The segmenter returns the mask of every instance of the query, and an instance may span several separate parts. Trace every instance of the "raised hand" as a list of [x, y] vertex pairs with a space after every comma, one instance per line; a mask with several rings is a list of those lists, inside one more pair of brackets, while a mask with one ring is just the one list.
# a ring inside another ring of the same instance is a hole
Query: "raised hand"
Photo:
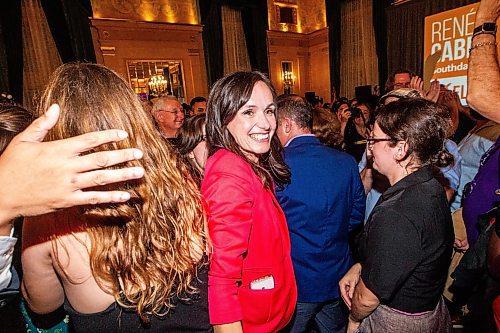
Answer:
[[433, 80], [435, 81], [432, 81], [428, 92], [425, 93], [424, 98], [428, 100], [436, 103], [439, 97], [440, 91], [440, 84], [438, 80]]
[[138, 149], [128, 149], [100, 152], [84, 155], [80, 154], [103, 144], [123, 140], [128, 136], [126, 132], [119, 130], [111, 130], [89, 133], [68, 139], [49, 142], [42, 142], [46, 134], [56, 123], [59, 116], [59, 109], [58, 105], [52, 105], [44, 115], [36, 120], [24, 131], [14, 138], [0, 157], [0, 194], [2, 198], [0, 202], [0, 224], [19, 215], [31, 216], [47, 213], [57, 209], [80, 205], [127, 201], [130, 197], [129, 193], [122, 191], [82, 191], [86, 188], [140, 178], [144, 176], [144, 169], [139, 167], [133, 167], [109, 170], [101, 170], [107, 167], [142, 158], [142, 152]]
[[413, 76], [410, 81], [409, 88], [414, 89], [418, 91], [423, 95], [421, 96], [425, 96], [423, 80], [418, 76]]
[[436, 80], [432, 81], [428, 92], [424, 90], [424, 85], [422, 79], [418, 76], [414, 76], [413, 78], [412, 76], [409, 86], [409, 88], [419, 91], [423, 98], [436, 103], [439, 97], [440, 87], [440, 83]]
[[350, 113], [349, 109], [341, 110], [339, 108], [338, 114], [338, 118], [341, 123], [347, 123], [347, 122], [351, 116], [351, 111]]

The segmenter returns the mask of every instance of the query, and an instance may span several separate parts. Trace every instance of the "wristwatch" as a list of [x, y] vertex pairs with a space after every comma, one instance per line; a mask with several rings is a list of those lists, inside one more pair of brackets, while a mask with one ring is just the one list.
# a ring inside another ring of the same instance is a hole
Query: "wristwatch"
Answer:
[[474, 37], [481, 34], [488, 34], [495, 35], [497, 31], [497, 26], [495, 22], [486, 22], [481, 25], [477, 27], [473, 30], [473, 37]]

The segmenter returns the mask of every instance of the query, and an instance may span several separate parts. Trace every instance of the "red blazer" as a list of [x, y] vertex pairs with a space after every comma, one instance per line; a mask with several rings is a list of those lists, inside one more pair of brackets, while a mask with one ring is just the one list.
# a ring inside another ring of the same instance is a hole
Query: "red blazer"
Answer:
[[[244, 332], [261, 332], [266, 333], [275, 332], [284, 327], [290, 320], [296, 304], [297, 292], [290, 252], [290, 241], [285, 216], [271, 191], [265, 190], [261, 181], [253, 171], [250, 165], [239, 156], [221, 148], [207, 160], [201, 191], [208, 205], [208, 225], [213, 251], [210, 264], [208, 290], [210, 320], [212, 324], [224, 324], [242, 320]], [[275, 288], [263, 290], [250, 290], [250, 282], [272, 274]]]

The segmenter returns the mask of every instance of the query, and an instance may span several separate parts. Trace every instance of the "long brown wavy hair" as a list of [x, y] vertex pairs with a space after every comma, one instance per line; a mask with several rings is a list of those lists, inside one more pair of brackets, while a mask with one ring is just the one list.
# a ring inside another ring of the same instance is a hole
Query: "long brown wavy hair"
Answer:
[[[195, 184], [189, 176], [185, 167], [176, 157], [175, 153], [160, 137], [149, 114], [143, 109], [139, 100], [128, 84], [113, 71], [101, 65], [82, 63], [63, 64], [52, 75], [37, 111], [40, 116], [53, 103], [59, 104], [61, 110], [59, 122], [49, 133], [46, 140], [62, 139], [92, 131], [111, 129], [122, 129], [128, 132], [128, 138], [122, 141], [101, 146], [90, 152], [135, 147], [141, 149], [144, 154], [143, 160], [127, 162], [124, 166], [142, 166], [145, 170], [145, 177], [140, 180], [116, 184], [111, 188], [130, 191], [132, 199], [126, 203], [85, 207], [84, 213], [88, 220], [97, 217], [104, 223], [88, 223], [84, 229], [90, 236], [91, 243], [89, 251], [90, 265], [93, 275], [101, 289], [113, 295], [121, 306], [136, 310], [143, 320], [148, 321], [150, 315], [163, 316], [174, 306], [173, 297], [188, 300], [198, 291], [194, 284], [198, 267], [203, 264], [203, 260], [194, 259], [193, 252], [203, 252], [205, 215], [200, 195]], [[52, 242], [57, 245], [57, 239]]]

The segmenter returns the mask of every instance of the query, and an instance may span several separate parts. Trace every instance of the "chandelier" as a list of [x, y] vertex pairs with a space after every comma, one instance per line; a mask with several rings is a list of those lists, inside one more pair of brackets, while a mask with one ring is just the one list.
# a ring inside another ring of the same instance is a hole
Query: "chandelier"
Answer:
[[159, 96], [167, 89], [167, 81], [164, 77], [163, 75], [154, 75], [156, 76], [151, 76], [148, 81], [148, 84], [151, 97], [152, 96], [158, 97]]
[[293, 93], [292, 88], [294, 84], [296, 77], [292, 71], [283, 71], [282, 74], [283, 84], [284, 88], [284, 92], [285, 94], [289, 94]]

